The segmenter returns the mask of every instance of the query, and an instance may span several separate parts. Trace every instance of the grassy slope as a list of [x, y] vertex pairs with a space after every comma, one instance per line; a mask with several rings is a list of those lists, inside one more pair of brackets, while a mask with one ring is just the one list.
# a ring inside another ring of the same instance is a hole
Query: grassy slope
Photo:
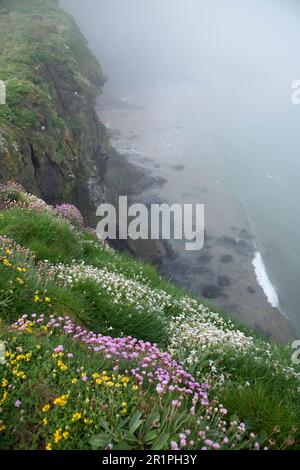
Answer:
[[[35, 259], [29, 254], [18, 254], [20, 249], [15, 249], [8, 256], [2, 241], [2, 256], [0, 266], [0, 313], [2, 320], [2, 336], [7, 342], [9, 351], [13, 351], [16, 345], [33, 354], [33, 358], [28, 365], [28, 382], [15, 383], [13, 397], [5, 409], [5, 425], [11, 429], [16, 425], [15, 433], [3, 433], [0, 439], [0, 447], [41, 448], [48, 439], [55, 448], [90, 448], [89, 439], [100, 430], [98, 425], [78, 422], [72, 439], [60, 440], [55, 446], [54, 434], [63, 417], [53, 409], [51, 426], [42, 427], [40, 405], [69, 390], [65, 379], [77, 373], [70, 364], [68, 372], [60, 374], [51, 357], [51, 350], [60, 343], [73, 353], [89, 375], [94, 371], [110, 368], [112, 374], [112, 364], [101, 365], [104, 361], [102, 356], [91, 359], [91, 353], [80, 345], [58, 333], [51, 335], [16, 333], [10, 331], [8, 326], [23, 314], [68, 315], [77, 323], [102, 334], [117, 337], [129, 335], [145, 341], [156, 342], [162, 351], [168, 350], [201, 382], [209, 382], [212, 388], [210, 398], [216, 397], [228, 410], [228, 416], [237, 415], [265, 446], [278, 448], [285, 445], [299, 446], [299, 433], [293, 428], [300, 423], [299, 382], [291, 365], [291, 352], [289, 348], [267, 343], [246, 328], [246, 339], [251, 338], [251, 347], [245, 346], [244, 339], [236, 338], [237, 326], [221, 316], [216, 317], [212, 309], [201, 318], [203, 307], [198, 300], [199, 314], [194, 315], [193, 309], [184, 305], [190, 301], [184, 293], [162, 279], [151, 266], [136, 261], [124, 254], [118, 253], [102, 245], [90, 231], [74, 226], [45, 207], [37, 210], [15, 207], [6, 208], [0, 214], [0, 232], [35, 253]], [[165, 410], [170, 409], [155, 397], [155, 391], [149, 388], [132, 401], [126, 394], [109, 403], [109, 412], [104, 413], [109, 422], [109, 436], [115, 446], [121, 441], [121, 447], [150, 448], [155, 444], [145, 442], [146, 422], [151, 412], [156, 410], [156, 401]], [[95, 395], [92, 387], [79, 383], [81, 392], [72, 407], [88, 413], [83, 401], [85, 396], [99, 403], [90, 418], [99, 423], [108, 399], [106, 389]], [[91, 269], [101, 268], [90, 276], [74, 280], [68, 286], [49, 275], [58, 263], [70, 265], [66, 270], [59, 269], [65, 279], [82, 260], [86, 266], [78, 270], [86, 272]], [[119, 425], [128, 426], [127, 418], [132, 418], [137, 411], [142, 413], [137, 442], [115, 434]], [[172, 439], [176, 440], [175, 417], [164, 417], [167, 430], [163, 447], [168, 448]], [[12, 404], [19, 397], [28, 417], [22, 425], [17, 424], [21, 411]], [[109, 415], [111, 408], [119, 405], [129, 402], [127, 413], [117, 412], [118, 418]], [[1, 192], [10, 200], [26, 201], [27, 196], [22, 193], [20, 197], [6, 189]], [[28, 272], [17, 275], [15, 267], [28, 263]], [[182, 408], [186, 416], [191, 405], [188, 398], [184, 398]], [[225, 331], [229, 332], [229, 340], [214, 341]], [[40, 268], [38, 263], [45, 259], [52, 263]], [[29, 386], [33, 391], [31, 398], [25, 398]], [[5, 264], [5, 258], [11, 259], [12, 267]], [[153, 404], [146, 410], [144, 400]], [[30, 429], [37, 431], [37, 437], [33, 438]], [[37, 347], [41, 348], [41, 356], [35, 353]], [[100, 448], [108, 443], [103, 444], [100, 437]], [[39, 301], [35, 301], [37, 289]]]

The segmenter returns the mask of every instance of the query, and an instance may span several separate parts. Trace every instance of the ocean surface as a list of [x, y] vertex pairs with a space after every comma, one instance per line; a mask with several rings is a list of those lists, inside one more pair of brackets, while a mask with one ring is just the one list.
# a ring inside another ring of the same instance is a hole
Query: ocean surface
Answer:
[[[186, 254], [180, 241], [174, 245], [178, 257], [163, 268], [170, 279], [198, 292], [226, 309], [238, 310], [247, 304], [249, 309], [263, 308], [263, 303], [252, 301], [260, 289], [268, 306], [278, 308], [290, 320], [295, 332], [300, 333], [300, 107], [291, 103], [291, 86], [293, 81], [300, 78], [300, 56], [292, 50], [300, 39], [299, 24], [300, 17], [299, 4], [291, 0], [284, 2], [271, 1], [219, 2], [220, 15], [214, 16], [213, 6], [217, 2], [199, 2], [208, 5], [198, 17], [197, 28], [203, 36], [198, 38], [200, 46], [185, 56], [184, 45], [176, 52], [169, 40], [167, 57], [178, 54], [181, 69], [170, 60], [163, 62], [164, 56], [155, 40], [149, 45], [151, 21], [143, 29], [130, 22], [130, 0], [127, 13], [121, 11], [117, 22], [113, 8], [109, 9], [107, 1], [101, 1], [104, 16], [96, 19], [92, 0], [84, 15], [77, 13], [76, 3], [65, 0], [61, 3], [74, 15], [110, 79], [99, 102], [99, 113], [111, 129], [113, 142], [118, 150], [153, 174], [167, 179], [165, 185], [149, 190], [143, 197], [149, 200], [157, 198], [169, 202], [205, 203], [206, 239], [203, 254]], [[232, 27], [229, 5], [235, 8], [239, 25]], [[178, 36], [190, 33], [173, 27]], [[151, 17], [150, 6], [146, 14]]]
[[[216, 251], [216, 243], [223, 239], [225, 251], [219, 257], [234, 256], [233, 264], [227, 263], [222, 287], [226, 289], [226, 282], [231, 282], [237, 263], [247, 263], [255, 273], [257, 281], [270, 305], [278, 308], [288, 317], [295, 327], [300, 330], [300, 321], [298, 313], [299, 297], [300, 253], [297, 239], [300, 231], [296, 200], [300, 201], [300, 193], [295, 174], [295, 166], [290, 168], [286, 157], [285, 170], [279, 163], [260, 154], [259, 148], [265, 145], [264, 140], [253, 139], [245, 148], [246, 155], [254, 154], [250, 162], [244, 157], [242, 141], [233, 124], [232, 134], [216, 129], [214, 120], [207, 119], [207, 108], [203, 103], [207, 98], [195, 84], [183, 84], [172, 87], [149, 88], [130, 90], [113, 90], [108, 86], [99, 102], [100, 114], [112, 132], [113, 143], [119, 151], [154, 174], [166, 178], [165, 185], [146, 192], [147, 200], [161, 200], [171, 203], [205, 203], [206, 245], [214, 245], [208, 256], [213, 256]], [[221, 272], [220, 264], [214, 266], [213, 275], [208, 271], [211, 260], [185, 252], [183, 247], [178, 241], [175, 248], [181, 256], [180, 261], [168, 263], [165, 272], [169, 277], [201, 294], [207, 285], [214, 287], [216, 274]], [[234, 241], [238, 241], [242, 231], [250, 242], [245, 248], [247, 256], [241, 260], [236, 253], [226, 251]], [[239, 302], [248, 302], [251, 309], [253, 295], [243, 296], [243, 278], [236, 287], [241, 292], [235, 309], [240, 309]], [[221, 291], [207, 296], [221, 306], [231, 308]], [[278, 154], [280, 137], [273, 135], [273, 153]], [[203, 273], [203, 259], [207, 270]], [[247, 269], [241, 276], [248, 277]]]

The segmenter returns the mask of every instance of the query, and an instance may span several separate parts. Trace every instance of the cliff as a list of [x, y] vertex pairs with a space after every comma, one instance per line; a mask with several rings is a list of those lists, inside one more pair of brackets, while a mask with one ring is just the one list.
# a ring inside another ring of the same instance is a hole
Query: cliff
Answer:
[[5, 0], [0, 2], [0, 79], [5, 82], [7, 93], [6, 105], [0, 105], [0, 181], [12, 179], [22, 184], [25, 188], [42, 197], [53, 205], [63, 200], [76, 203], [87, 216], [94, 212], [95, 205], [103, 198], [105, 172], [109, 155], [112, 151], [109, 144], [109, 136], [105, 128], [98, 119], [95, 109], [95, 99], [99, 95], [106, 80], [100, 65], [89, 50], [86, 41], [71, 17], [60, 9], [54, 0]]

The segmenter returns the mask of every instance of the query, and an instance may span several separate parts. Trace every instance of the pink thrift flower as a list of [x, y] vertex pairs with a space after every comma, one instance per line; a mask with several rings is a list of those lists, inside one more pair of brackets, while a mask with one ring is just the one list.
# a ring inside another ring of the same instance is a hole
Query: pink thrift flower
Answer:
[[57, 346], [55, 349], [54, 347], [54, 351], [56, 354], [60, 354], [58, 353], [63, 352], [64, 348], [64, 346], [62, 345]]
[[175, 441], [171, 441], [171, 450], [179, 450], [178, 445]]

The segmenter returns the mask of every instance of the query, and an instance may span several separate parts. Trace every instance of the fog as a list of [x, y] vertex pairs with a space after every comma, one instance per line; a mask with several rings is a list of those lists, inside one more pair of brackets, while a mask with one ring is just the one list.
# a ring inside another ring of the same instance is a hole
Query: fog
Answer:
[[[200, 185], [209, 193], [206, 199], [208, 232], [213, 235], [229, 234], [229, 226], [246, 228], [254, 238], [256, 249], [261, 252], [268, 271], [269, 279], [276, 287], [281, 308], [300, 332], [298, 289], [300, 270], [300, 250], [298, 244], [300, 229], [299, 213], [300, 191], [299, 187], [300, 165], [300, 107], [291, 103], [291, 85], [294, 80], [300, 79], [300, 59], [298, 48], [300, 41], [300, 6], [297, 0], [84, 0], [62, 0], [61, 4], [73, 15], [89, 42], [90, 47], [100, 61], [109, 80], [104, 94], [141, 106], [141, 113], [118, 114], [117, 110], [106, 112], [109, 125], [119, 130], [139, 133], [135, 150], [146, 153], [161, 167], [160, 173], [170, 181], [161, 191], [163, 198], [182, 201], [189, 190], [194, 201], [201, 196]], [[235, 292], [228, 290], [218, 302], [227, 308], [235, 308], [224, 299], [235, 295], [251, 309], [258, 308], [252, 299], [243, 296], [240, 285]], [[183, 162], [187, 168], [180, 175], [171, 173], [169, 164]], [[196, 267], [187, 281], [190, 286], [198, 277]], [[158, 136], [157, 128], [164, 128], [164, 136]], [[235, 276], [233, 267], [230, 276], [234, 285]], [[124, 141], [122, 146], [128, 150], [128, 141]], [[265, 294], [271, 286], [264, 285]], [[219, 271], [222, 267], [216, 264], [214, 268]]]
[[228, 80], [228, 85], [233, 81], [235, 85], [242, 76], [250, 81], [256, 75], [255, 68], [260, 67], [260, 76], [267, 80], [275, 73], [285, 77], [284, 69], [294, 70], [297, 76], [299, 63], [296, 46], [299, 41], [299, 5], [297, 1], [280, 0], [154, 0], [70, 0], [64, 0], [60, 3], [71, 12], [80, 23], [81, 28], [89, 39], [92, 48], [100, 58], [111, 80], [116, 81], [116, 74], [122, 73], [122, 78], [131, 83], [138, 83], [141, 79], [153, 84], [165, 79], [178, 79], [205, 75], [205, 69], [209, 68], [212, 75], [218, 74], [219, 80]]

